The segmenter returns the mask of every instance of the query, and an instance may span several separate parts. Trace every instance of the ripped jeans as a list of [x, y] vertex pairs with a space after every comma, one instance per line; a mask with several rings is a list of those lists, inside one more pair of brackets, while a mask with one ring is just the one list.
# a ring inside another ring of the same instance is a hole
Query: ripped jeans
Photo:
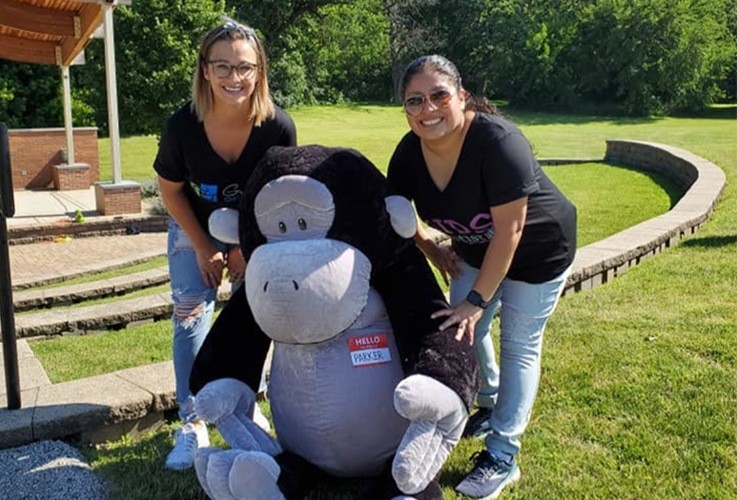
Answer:
[[[474, 347], [480, 370], [481, 384], [477, 404], [482, 407], [491, 408], [491, 430], [486, 437], [486, 446], [489, 453], [497, 458], [507, 461], [516, 456], [520, 448], [520, 438], [525, 430], [530, 418], [539, 383], [544, 327], [555, 308], [571, 271], [570, 267], [560, 275], [547, 282], [539, 283], [528, 283], [505, 278], [475, 328]], [[454, 306], [464, 300], [474, 283], [479, 270], [461, 261], [462, 274], [450, 284], [450, 303]], [[495, 312], [500, 309], [500, 362], [497, 366], [490, 328]]]
[[[196, 356], [210, 328], [214, 310], [217, 290], [206, 285], [202, 280], [197, 262], [196, 254], [186, 234], [174, 220], [170, 218], [168, 230], [168, 260], [174, 310], [172, 317], [174, 327], [173, 346], [173, 361], [176, 385], [176, 395], [179, 408], [179, 417], [185, 422], [194, 418], [194, 398], [189, 388], [190, 373]], [[211, 237], [214, 246], [224, 253], [229, 249], [227, 245]]]

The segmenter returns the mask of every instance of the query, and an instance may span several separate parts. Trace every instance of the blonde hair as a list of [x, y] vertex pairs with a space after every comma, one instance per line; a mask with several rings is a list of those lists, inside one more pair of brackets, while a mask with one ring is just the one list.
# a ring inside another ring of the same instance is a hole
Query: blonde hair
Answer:
[[248, 119], [253, 121], [255, 126], [259, 126], [263, 121], [273, 117], [275, 113], [274, 105], [270, 95], [268, 83], [266, 54], [264, 48], [254, 30], [250, 27], [228, 19], [224, 24], [210, 31], [203, 39], [200, 46], [197, 62], [192, 81], [192, 97], [191, 108], [201, 122], [213, 106], [213, 100], [211, 87], [204, 74], [204, 65], [208, 63], [209, 50], [216, 42], [224, 40], [246, 40], [254, 50], [257, 56], [256, 79], [254, 91], [251, 97], [251, 104]]

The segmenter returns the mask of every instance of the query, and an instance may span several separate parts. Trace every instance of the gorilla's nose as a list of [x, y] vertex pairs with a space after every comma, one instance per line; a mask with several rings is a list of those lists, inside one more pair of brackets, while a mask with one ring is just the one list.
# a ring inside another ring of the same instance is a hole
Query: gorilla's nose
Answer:
[[299, 288], [298, 283], [294, 280], [275, 280], [271, 282], [266, 281], [263, 288], [264, 292], [268, 293], [270, 285], [271, 283], [271, 291], [277, 293], [287, 293], [293, 290], [298, 292]]

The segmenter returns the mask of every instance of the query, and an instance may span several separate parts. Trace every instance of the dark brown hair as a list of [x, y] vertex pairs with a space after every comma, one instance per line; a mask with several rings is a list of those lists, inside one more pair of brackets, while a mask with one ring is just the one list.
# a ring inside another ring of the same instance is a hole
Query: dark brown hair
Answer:
[[[447, 77], [458, 92], [464, 91], [460, 74], [455, 64], [446, 58], [440, 55], [427, 55], [418, 58], [411, 62], [407, 67], [400, 82], [400, 94], [404, 100], [406, 88], [411, 80], [417, 75], [427, 70], [434, 72]], [[466, 90], [466, 109], [478, 112], [483, 112], [491, 114], [499, 114], [495, 105], [482, 96], [475, 96]]]

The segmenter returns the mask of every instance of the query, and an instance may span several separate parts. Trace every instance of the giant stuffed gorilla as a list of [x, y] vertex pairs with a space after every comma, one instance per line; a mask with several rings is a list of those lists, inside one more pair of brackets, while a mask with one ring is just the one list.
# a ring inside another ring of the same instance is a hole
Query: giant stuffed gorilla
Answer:
[[[226, 451], [213, 448], [201, 450], [196, 459], [197, 478], [212, 498], [302, 498], [322, 477], [375, 477], [369, 498], [390, 498], [404, 494], [420, 498], [443, 498], [435, 478], [461, 434], [478, 388], [476, 361], [470, 345], [454, 340], [454, 331], [437, 331], [442, 319], [431, 320], [431, 313], [448, 306], [428, 265], [411, 240], [417, 225], [409, 201], [393, 194], [384, 176], [364, 157], [353, 150], [308, 146], [295, 148], [272, 147], [249, 179], [238, 211], [217, 211], [210, 220], [211, 234], [225, 242], [239, 242], [248, 264], [244, 286], [235, 292], [215, 322], [194, 363], [191, 380], [199, 416], [215, 424], [232, 449]], [[268, 391], [277, 437], [276, 441], [251, 421], [263, 363], [271, 340], [275, 343]]]

